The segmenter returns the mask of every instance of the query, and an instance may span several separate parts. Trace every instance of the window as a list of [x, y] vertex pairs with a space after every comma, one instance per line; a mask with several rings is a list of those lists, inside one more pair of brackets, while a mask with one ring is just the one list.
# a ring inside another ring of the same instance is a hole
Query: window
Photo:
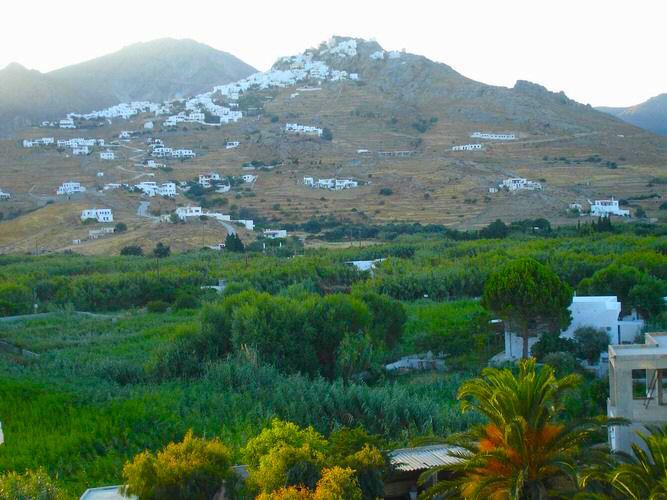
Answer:
[[658, 401], [660, 405], [667, 405], [667, 369], [662, 369], [658, 371], [658, 386], [657, 390], [658, 396]]
[[633, 399], [646, 399], [647, 391], [647, 375], [645, 369], [632, 369], [632, 389]]

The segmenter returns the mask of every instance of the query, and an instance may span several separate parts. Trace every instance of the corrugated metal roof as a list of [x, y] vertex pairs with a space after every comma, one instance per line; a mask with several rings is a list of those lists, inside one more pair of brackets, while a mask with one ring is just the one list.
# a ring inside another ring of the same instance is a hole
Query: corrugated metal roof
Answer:
[[131, 495], [129, 498], [122, 495], [120, 489], [121, 491], [122, 486], [108, 486], [106, 487], [91, 488], [86, 490], [80, 498], [80, 500], [137, 500], [137, 496]]
[[457, 463], [461, 459], [450, 456], [449, 452], [455, 449], [454, 447], [442, 445], [427, 446], [414, 448], [397, 449], [389, 453], [389, 457], [392, 465], [398, 470], [403, 471], [413, 471], [426, 470], [435, 467]]

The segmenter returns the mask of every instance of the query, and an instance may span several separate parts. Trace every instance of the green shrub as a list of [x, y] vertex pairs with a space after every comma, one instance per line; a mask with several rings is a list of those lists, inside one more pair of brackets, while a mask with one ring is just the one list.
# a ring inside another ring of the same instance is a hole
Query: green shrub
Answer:
[[169, 307], [168, 303], [161, 300], [153, 300], [146, 303], [146, 307], [149, 312], [156, 313], [162, 313], [166, 312]]
[[41, 469], [34, 471], [29, 470], [22, 474], [10, 471], [0, 474], [0, 499], [15, 500], [66, 500], [67, 496], [48, 475], [45, 470]]
[[233, 479], [232, 464], [232, 455], [229, 449], [216, 438], [209, 440], [195, 437], [190, 429], [180, 443], [170, 443], [162, 450], [154, 454], [149, 451], [141, 452], [123, 467], [123, 477], [126, 483], [124, 490], [125, 495], [136, 495], [143, 500], [156, 500], [169, 498], [175, 500], [210, 500], [221, 488], [226, 480]]

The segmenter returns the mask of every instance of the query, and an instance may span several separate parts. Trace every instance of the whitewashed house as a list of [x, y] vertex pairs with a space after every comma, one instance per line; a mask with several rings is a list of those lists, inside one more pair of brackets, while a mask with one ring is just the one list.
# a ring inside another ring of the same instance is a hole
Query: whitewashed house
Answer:
[[[631, 343], [644, 326], [644, 322], [634, 314], [628, 317], [621, 317], [621, 305], [616, 296], [574, 296], [569, 308], [572, 320], [568, 328], [560, 333], [563, 338], [573, 339], [576, 330], [583, 327], [591, 327], [605, 331], [608, 335], [610, 343]], [[523, 342], [521, 337], [506, 329], [505, 334], [505, 359], [517, 359], [522, 356]], [[529, 349], [536, 343], [539, 337], [530, 337], [529, 342]]]
[[287, 231], [285, 230], [279, 230], [267, 229], [263, 231], [264, 238], [265, 237], [269, 239], [279, 239], [286, 238], [287, 236]]
[[237, 147], [241, 144], [240, 143], [239, 141], [229, 141], [225, 144], [225, 148], [228, 149], [232, 149]]
[[144, 181], [140, 183], [135, 185], [134, 188], [141, 191], [146, 195], [150, 197], [159, 196], [164, 196], [169, 197], [176, 196], [176, 184], [171, 182], [164, 183], [160, 185], [153, 181]]
[[176, 210], [176, 214], [181, 220], [185, 220], [189, 217], [199, 217], [204, 215], [201, 207], [191, 206], [187, 206], [185, 207], [178, 207]]
[[286, 123], [284, 130], [288, 133], [292, 134], [315, 135], [320, 137], [324, 131], [320, 128], [312, 126], [300, 125], [296, 123]]
[[172, 152], [171, 156], [174, 158], [190, 159], [195, 158], [196, 154], [190, 149], [173, 149]]
[[0, 190], [0, 200], [6, 200], [11, 198], [11, 197], [10, 193], [6, 192], [3, 191], [1, 187]]
[[75, 123], [74, 123], [73, 119], [69, 118], [65, 118], [67, 119], [61, 119], [59, 122], [59, 128], [66, 129], [75, 129], [76, 127]]
[[108, 223], [113, 222], [113, 217], [111, 209], [87, 209], [82, 211], [81, 216], [81, 220], [84, 221], [88, 219], [94, 219], [102, 223]]
[[258, 176], [250, 174], [245, 174], [241, 176], [241, 179], [246, 183], [251, 183], [256, 181], [258, 177]]
[[115, 160], [115, 154], [114, 152], [110, 150], [107, 150], [103, 152], [100, 152], [100, 159], [103, 160]]
[[540, 182], [530, 181], [524, 178], [510, 178], [503, 181], [500, 185], [501, 188], [504, 188], [512, 192], [520, 190], [540, 190], [543, 188]]
[[609, 200], [596, 200], [592, 203], [589, 202], [591, 206], [591, 215], [593, 216], [606, 217], [612, 215], [621, 216], [626, 217], [630, 215], [630, 211], [619, 208], [619, 202], [613, 198]]
[[476, 144], [467, 144], [454, 146], [450, 149], [453, 151], [468, 151], [481, 150], [483, 149], [483, 145], [478, 143]]
[[303, 180], [304, 185], [309, 187], [313, 187], [315, 186], [315, 182], [313, 177], [304, 177]]
[[87, 189], [78, 182], [64, 182], [57, 190], [57, 195], [69, 195], [71, 194], [85, 192]]
[[145, 122], [143, 127], [144, 127], [145, 130], [153, 130], [154, 128], [154, 123], [151, 121], [147, 121], [149, 122]]
[[516, 134], [514, 133], [500, 134], [496, 133], [482, 132], [477, 131], [470, 134], [471, 139], [472, 138], [489, 140], [506, 141], [516, 140]]
[[198, 177], [198, 182], [202, 187], [206, 188], [210, 188], [212, 183], [221, 181], [220, 175], [214, 172], [207, 174], [200, 174]]
[[347, 179], [342, 179], [340, 180], [336, 179], [335, 181], [334, 190], [340, 190], [354, 188], [358, 187], [358, 182], [353, 180]]
[[90, 150], [88, 146], [82, 146], [80, 147], [76, 147], [72, 149], [72, 154], [76, 156], [84, 156], [89, 154]]
[[171, 157], [173, 153], [173, 149], [168, 147], [160, 146], [161, 147], [156, 147], [152, 149], [151, 155], [154, 157], [162, 158], [163, 157]]
[[118, 136], [119, 139], [124, 140], [129, 140], [131, 137], [131, 133], [128, 131], [121, 131]]

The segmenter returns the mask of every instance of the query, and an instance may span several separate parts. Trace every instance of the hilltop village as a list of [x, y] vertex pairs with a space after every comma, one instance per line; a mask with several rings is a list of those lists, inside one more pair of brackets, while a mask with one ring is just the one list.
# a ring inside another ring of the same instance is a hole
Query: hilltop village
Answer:
[[[44, 162], [56, 163], [29, 185], [3, 187], [4, 212], [14, 217], [36, 205], [72, 221], [46, 248], [86, 247], [85, 228], [77, 229], [73, 214], [93, 210], [110, 210], [116, 223], [131, 228], [127, 235], [168, 230], [179, 210], [190, 207], [213, 208], [230, 223], [205, 229], [205, 244], [217, 247], [235, 224], [241, 229], [242, 238], [261, 239], [263, 229], [281, 227], [290, 229], [302, 240], [306, 235], [296, 226], [331, 214], [344, 226], [393, 221], [421, 221], [474, 229], [494, 221], [498, 205], [512, 218], [537, 218], [547, 208], [551, 222], [566, 222], [573, 217], [619, 216], [630, 220], [633, 214], [622, 194], [604, 185], [578, 184], [574, 190], [554, 177], [559, 172], [550, 166], [565, 163], [613, 167], [617, 164], [596, 155], [576, 160], [554, 155], [536, 158], [541, 174], [530, 164], [513, 166], [515, 155], [537, 145], [549, 146], [556, 138], [539, 131], [460, 127], [450, 130], [446, 118], [416, 116], [408, 127], [418, 138], [407, 141], [397, 132], [404, 118], [391, 117], [388, 131], [365, 131], [362, 139], [349, 136], [345, 124], [376, 117], [360, 105], [346, 117], [320, 114], [313, 106], [356, 98], [371, 84], [362, 75], [375, 71], [399, 71], [415, 57], [400, 51], [384, 51], [375, 43], [335, 37], [324, 44], [295, 56], [280, 58], [271, 69], [190, 97], [162, 102], [134, 101], [87, 113], [72, 112], [58, 120], [44, 122], [18, 141], [17, 157], [38, 167]], [[421, 202], [407, 211], [402, 206], [421, 190]], [[90, 217], [98, 223], [111, 223], [110, 218]], [[173, 228], [187, 238], [188, 230]], [[244, 221], [253, 221], [250, 234]], [[0, 248], [10, 247], [0, 239]]]

